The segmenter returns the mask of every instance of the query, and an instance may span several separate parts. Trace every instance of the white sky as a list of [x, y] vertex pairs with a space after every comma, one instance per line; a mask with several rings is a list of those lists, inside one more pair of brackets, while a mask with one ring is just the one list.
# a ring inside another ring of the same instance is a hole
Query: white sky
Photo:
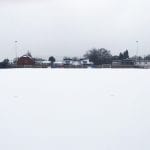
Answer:
[[92, 48], [104, 48], [111, 50], [112, 54], [117, 54], [121, 51], [124, 51], [127, 47], [131, 55], [136, 54], [136, 40], [139, 40], [139, 54], [144, 55], [150, 53], [150, 44], [149, 40], [150, 30], [150, 1], [146, 0], [127, 0], [125, 1], [117, 0], [55, 0], [8, 0], [1, 0], [0, 3], [0, 59], [7, 57], [11, 58], [15, 57], [15, 50], [14, 41], [18, 39], [18, 55], [22, 55], [28, 50], [30, 50], [33, 56], [39, 56], [47, 58], [52, 55], [56, 56], [58, 58], [65, 56], [81, 56], [88, 50]]

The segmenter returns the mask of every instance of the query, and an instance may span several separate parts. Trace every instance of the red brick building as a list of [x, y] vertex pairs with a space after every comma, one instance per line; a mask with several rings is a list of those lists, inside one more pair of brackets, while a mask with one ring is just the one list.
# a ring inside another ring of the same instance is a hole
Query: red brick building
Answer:
[[21, 56], [23, 57], [18, 58], [17, 65], [20, 66], [31, 66], [35, 64], [34, 60], [31, 56], [25, 55]]

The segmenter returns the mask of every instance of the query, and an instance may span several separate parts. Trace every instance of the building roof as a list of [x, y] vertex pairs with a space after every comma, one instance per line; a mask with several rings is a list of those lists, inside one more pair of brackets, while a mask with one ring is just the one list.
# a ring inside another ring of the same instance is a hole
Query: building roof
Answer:
[[32, 57], [27, 55], [24, 55], [19, 58], [27, 58], [34, 59]]

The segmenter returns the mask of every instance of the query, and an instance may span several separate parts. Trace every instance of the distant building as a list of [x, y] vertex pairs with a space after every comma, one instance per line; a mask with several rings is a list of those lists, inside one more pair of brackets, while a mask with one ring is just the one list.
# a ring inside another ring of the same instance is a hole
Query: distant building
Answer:
[[121, 60], [113, 60], [112, 63], [112, 68], [134, 68], [135, 66], [135, 60], [131, 59], [125, 59]]
[[150, 60], [146, 60], [142, 59], [143, 60], [136, 60], [136, 63], [135, 64], [137, 68], [150, 68]]
[[32, 56], [26, 55], [21, 56], [20, 58], [18, 58], [17, 62], [17, 66], [23, 67], [27, 67], [32, 66], [35, 64], [34, 58], [33, 60]]
[[77, 68], [85, 68], [90, 67], [94, 64], [88, 60], [90, 59], [83, 58], [81, 59], [72, 60], [74, 59], [67, 58], [63, 60], [64, 67]]
[[84, 67], [91, 67], [93, 64], [93, 62], [90, 62], [89, 59], [85, 58], [81, 58], [83, 59], [80, 59], [80, 64]]
[[60, 61], [56, 61], [55, 63], [54, 61], [53, 68], [63, 68], [64, 67], [64, 63]]
[[70, 58], [64, 58], [63, 61], [64, 66], [67, 67], [72, 67], [73, 63], [73, 60]]
[[50, 61], [40, 58], [34, 58], [35, 65], [34, 66], [34, 67], [39, 68], [46, 68], [50, 66]]

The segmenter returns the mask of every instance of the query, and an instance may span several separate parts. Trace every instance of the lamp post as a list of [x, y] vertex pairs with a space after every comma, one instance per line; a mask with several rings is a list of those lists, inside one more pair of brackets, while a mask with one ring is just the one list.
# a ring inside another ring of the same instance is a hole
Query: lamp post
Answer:
[[138, 55], [139, 47], [139, 41], [136, 41], [137, 46], [136, 53], [136, 61], [138, 59]]
[[19, 41], [14, 41], [15, 51], [15, 56], [16, 58], [14, 60], [15, 64], [17, 64], [18, 59], [17, 56], [18, 58], [17, 52], [18, 48], [17, 50], [18, 44], [17, 46], [18, 42]]
[[137, 64], [138, 59], [138, 55], [139, 51], [138, 53], [139, 49], [139, 41], [136, 41], [136, 52], [135, 61]]
[[15, 56], [17, 60], [18, 55], [17, 57], [17, 48], [18, 41], [14, 41], [15, 45], [15, 54], [16, 56]]

